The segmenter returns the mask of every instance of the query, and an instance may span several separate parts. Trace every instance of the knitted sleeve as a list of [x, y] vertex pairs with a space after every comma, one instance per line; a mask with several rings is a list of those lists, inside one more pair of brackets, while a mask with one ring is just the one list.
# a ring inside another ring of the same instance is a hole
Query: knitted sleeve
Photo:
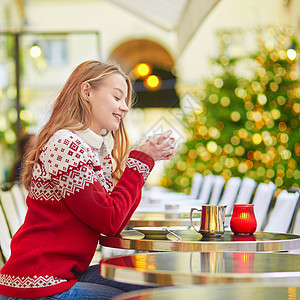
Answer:
[[59, 193], [61, 198], [76, 217], [99, 232], [109, 235], [114, 235], [122, 230], [138, 205], [140, 200], [141, 190], [148, 176], [154, 165], [153, 159], [144, 153], [136, 150], [131, 151], [124, 172], [119, 181], [110, 194], [107, 194], [101, 185], [95, 171], [99, 166], [95, 167], [90, 153], [79, 143], [75, 140], [71, 140], [68, 138], [59, 138], [50, 141], [40, 158], [50, 179], [56, 187]]

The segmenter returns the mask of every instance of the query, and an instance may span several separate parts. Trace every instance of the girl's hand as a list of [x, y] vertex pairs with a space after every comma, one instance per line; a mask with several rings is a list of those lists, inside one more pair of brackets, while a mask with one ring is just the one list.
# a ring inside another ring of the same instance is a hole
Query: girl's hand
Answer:
[[171, 138], [172, 131], [170, 129], [169, 131], [157, 137], [151, 137], [146, 140], [141, 142], [136, 149], [145, 153], [152, 157], [154, 161], [161, 160], [167, 160], [174, 156], [177, 151], [177, 148], [175, 144], [175, 140], [172, 136]]

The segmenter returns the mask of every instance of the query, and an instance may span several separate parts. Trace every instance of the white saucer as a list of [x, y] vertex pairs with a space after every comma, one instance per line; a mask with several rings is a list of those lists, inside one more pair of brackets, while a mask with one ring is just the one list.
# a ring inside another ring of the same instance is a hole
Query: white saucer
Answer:
[[140, 232], [144, 234], [146, 238], [151, 239], [162, 239], [166, 238], [166, 235], [175, 230], [177, 230], [180, 228], [176, 227], [134, 227], [131, 229], [133, 229]]

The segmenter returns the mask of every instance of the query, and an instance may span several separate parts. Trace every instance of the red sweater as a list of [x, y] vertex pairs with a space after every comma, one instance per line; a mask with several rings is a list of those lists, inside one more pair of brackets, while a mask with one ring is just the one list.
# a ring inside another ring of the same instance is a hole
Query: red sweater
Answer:
[[24, 223], [13, 237], [11, 245], [11, 256], [0, 272], [0, 294], [13, 297], [32, 298], [48, 296], [65, 291], [75, 284], [78, 279], [78, 274], [84, 272], [90, 264], [96, 249], [100, 232], [112, 236], [122, 231], [140, 202], [142, 188], [146, 179], [154, 165], [153, 159], [144, 153], [136, 150], [131, 151], [123, 174], [111, 193], [107, 193], [100, 183], [103, 173], [97, 153], [104, 139], [91, 131], [81, 132], [80, 136], [68, 130], [60, 130], [54, 134], [49, 141], [41, 151], [38, 163], [34, 166], [31, 187], [27, 200], [28, 211]]

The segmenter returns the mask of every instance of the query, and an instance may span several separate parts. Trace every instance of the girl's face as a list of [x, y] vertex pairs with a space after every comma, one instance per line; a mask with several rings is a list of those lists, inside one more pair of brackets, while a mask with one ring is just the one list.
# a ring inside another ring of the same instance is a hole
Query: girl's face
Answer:
[[126, 101], [128, 94], [128, 87], [126, 82], [122, 75], [116, 73], [110, 75], [104, 79], [97, 89], [90, 89], [88, 100], [90, 102], [92, 109], [92, 121], [90, 127], [95, 133], [99, 134], [102, 129], [107, 129], [105, 130], [112, 131], [117, 130], [121, 121], [128, 109]]

